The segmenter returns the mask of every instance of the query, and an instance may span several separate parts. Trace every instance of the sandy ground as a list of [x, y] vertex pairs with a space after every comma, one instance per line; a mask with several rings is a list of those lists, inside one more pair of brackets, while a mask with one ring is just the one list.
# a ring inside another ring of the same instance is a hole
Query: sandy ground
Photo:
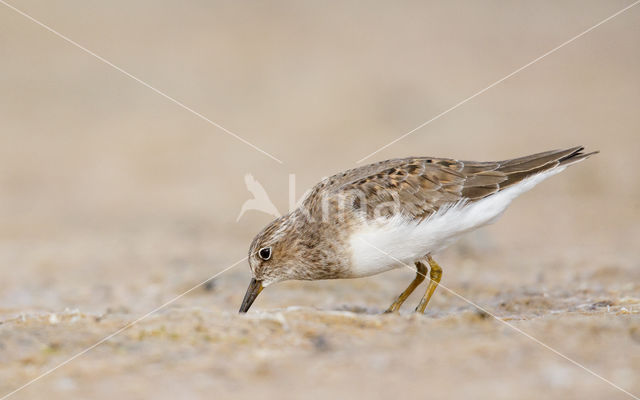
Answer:
[[[249, 198], [243, 176], [249, 172], [263, 185], [281, 212], [288, 207], [290, 174], [294, 174], [296, 198], [323, 177], [355, 165], [359, 159], [629, 4], [625, 2], [417, 2], [405, 4], [319, 3], [153, 2], [19, 1], [16, 6], [284, 161], [277, 163], [48, 32], [0, 4], [0, 396], [59, 366], [10, 398], [317, 398], [631, 398], [640, 394], [640, 174], [637, 167], [640, 125], [640, 8], [634, 8], [372, 157], [371, 161], [407, 155], [430, 155], [482, 160], [501, 159], [580, 143], [603, 153], [553, 178], [516, 201], [499, 223], [474, 233], [437, 257], [444, 270], [442, 284], [424, 316], [411, 314], [420, 294], [411, 297], [399, 315], [379, 315], [414, 276], [406, 269], [360, 280], [282, 283], [266, 289], [246, 316], [236, 313], [251, 275], [245, 261], [205, 285], [197, 285], [243, 258], [253, 236], [271, 217], [251, 210], [236, 221], [242, 203]], [[65, 364], [60, 364], [126, 326], [124, 330]], [[190, 292], [139, 321], [142, 317], [195, 286]]]

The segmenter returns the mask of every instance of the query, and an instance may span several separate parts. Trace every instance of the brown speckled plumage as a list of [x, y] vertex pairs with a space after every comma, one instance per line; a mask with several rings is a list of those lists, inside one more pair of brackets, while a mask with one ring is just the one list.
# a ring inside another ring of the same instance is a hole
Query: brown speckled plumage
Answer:
[[[312, 215], [319, 213], [319, 208], [323, 196], [332, 196], [336, 198], [361, 191], [366, 195], [367, 212], [369, 218], [374, 217], [373, 211], [379, 204], [399, 199], [402, 213], [410, 218], [423, 219], [435, 212], [441, 207], [463, 200], [476, 201], [515, 184], [530, 176], [550, 169], [565, 163], [572, 163], [592, 155], [582, 153], [582, 146], [564, 150], [555, 150], [514, 159], [491, 162], [459, 161], [454, 159], [427, 157], [412, 157], [388, 160], [349, 170], [325, 179], [314, 187], [302, 206]], [[354, 206], [354, 212], [359, 212], [358, 208]]]
[[[449, 207], [455, 204], [472, 203], [490, 196], [516, 184], [529, 177], [560, 166], [572, 164], [595, 153], [584, 154], [582, 146], [561, 150], [555, 150], [519, 158], [492, 162], [459, 161], [454, 159], [427, 157], [411, 157], [388, 160], [345, 171], [325, 179], [314, 187], [298, 209], [272, 222], [255, 237], [249, 249], [249, 262], [255, 279], [267, 285], [274, 282], [291, 279], [306, 280], [345, 278], [351, 277], [349, 272], [351, 255], [347, 240], [354, 229], [365, 221], [369, 221], [379, 217], [390, 217], [400, 214], [410, 221], [424, 221], [443, 207]], [[270, 246], [272, 256], [267, 260], [262, 260], [257, 253], [260, 249]]]

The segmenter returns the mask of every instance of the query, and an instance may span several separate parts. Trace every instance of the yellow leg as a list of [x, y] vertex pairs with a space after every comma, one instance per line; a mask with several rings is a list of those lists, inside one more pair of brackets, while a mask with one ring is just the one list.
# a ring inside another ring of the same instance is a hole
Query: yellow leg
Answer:
[[415, 311], [423, 314], [429, 301], [439, 283], [441, 279], [442, 274], [442, 270], [440, 266], [432, 259], [430, 255], [427, 255], [427, 260], [429, 264], [430, 268], [430, 280], [425, 294], [421, 300]]
[[418, 286], [423, 282], [426, 276], [427, 268], [423, 261], [420, 260], [415, 263], [417, 270], [416, 275], [414, 279], [409, 285], [399, 296], [385, 312], [386, 313], [390, 313], [398, 311], [401, 306], [416, 288]]

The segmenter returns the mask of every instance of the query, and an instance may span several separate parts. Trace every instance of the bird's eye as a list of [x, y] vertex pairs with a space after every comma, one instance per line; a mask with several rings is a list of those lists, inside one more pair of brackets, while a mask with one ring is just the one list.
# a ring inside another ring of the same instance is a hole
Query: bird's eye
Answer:
[[266, 261], [270, 259], [272, 254], [272, 250], [271, 247], [264, 247], [259, 250], [258, 254], [260, 258]]

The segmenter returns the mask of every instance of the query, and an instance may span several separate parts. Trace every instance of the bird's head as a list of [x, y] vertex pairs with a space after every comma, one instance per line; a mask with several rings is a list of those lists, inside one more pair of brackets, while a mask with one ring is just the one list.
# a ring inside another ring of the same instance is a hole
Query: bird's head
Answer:
[[296, 222], [296, 218], [290, 214], [275, 220], [265, 227], [254, 239], [249, 250], [248, 259], [252, 274], [252, 279], [241, 306], [240, 312], [246, 312], [263, 288], [280, 281], [300, 279], [309, 279], [309, 244], [302, 239], [301, 227]]

